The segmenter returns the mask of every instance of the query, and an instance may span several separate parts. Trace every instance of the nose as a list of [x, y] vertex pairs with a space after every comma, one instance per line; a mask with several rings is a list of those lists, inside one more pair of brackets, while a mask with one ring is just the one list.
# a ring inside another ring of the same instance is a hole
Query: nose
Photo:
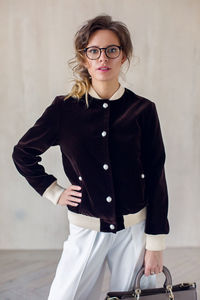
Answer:
[[102, 61], [108, 60], [108, 57], [106, 56], [105, 49], [102, 49], [101, 52], [101, 56], [100, 54], [99, 60]]

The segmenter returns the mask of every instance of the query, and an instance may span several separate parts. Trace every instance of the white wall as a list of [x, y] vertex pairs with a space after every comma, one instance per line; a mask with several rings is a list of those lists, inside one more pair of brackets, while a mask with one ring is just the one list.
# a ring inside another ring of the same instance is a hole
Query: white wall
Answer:
[[[1, 172], [0, 187], [1, 191], [0, 212], [0, 249], [30, 249], [61, 248], [68, 233], [68, 225], [65, 207], [55, 206], [35, 192], [22, 176], [16, 170], [11, 157], [13, 147], [19, 139], [33, 124], [56, 95], [65, 94], [69, 91], [72, 75], [67, 65], [67, 60], [73, 56], [73, 38], [75, 33], [84, 21], [101, 13], [111, 14], [113, 18], [125, 22], [130, 30], [137, 58], [133, 62], [126, 76], [126, 86], [135, 92], [150, 99], [156, 103], [160, 119], [166, 150], [166, 172], [170, 202], [169, 217], [171, 228], [171, 232], [167, 240], [168, 246], [200, 246], [199, 224], [200, 214], [199, 188], [200, 176], [199, 166], [200, 160], [199, 122], [200, 118], [199, 86], [200, 70], [200, 42], [199, 38], [200, 24], [200, 1], [196, 0], [123, 0], [82, 0], [78, 1], [56, 0], [0, 0], [0, 39], [1, 51], [0, 55], [1, 63], [0, 84], [1, 99], [0, 106], [1, 150], [0, 154]], [[61, 157], [58, 146], [50, 149], [42, 156], [45, 169], [56, 176], [60, 184], [67, 187], [69, 183], [64, 174], [61, 162]]]

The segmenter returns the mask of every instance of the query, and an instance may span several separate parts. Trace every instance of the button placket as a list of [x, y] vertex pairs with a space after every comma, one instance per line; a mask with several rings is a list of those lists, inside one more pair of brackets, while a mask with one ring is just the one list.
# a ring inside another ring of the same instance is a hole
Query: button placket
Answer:
[[[108, 164], [104, 164], [103, 166], [104, 170], [107, 170], [109, 168]], [[107, 133], [105, 130], [103, 131], [102, 131], [101, 135], [102, 133], [102, 137], [105, 137]], [[105, 108], [109, 107], [108, 106], [108, 105], [105, 101], [103, 104], [104, 109]]]
[[[103, 131], [101, 133], [102, 137], [105, 138], [105, 148], [105, 152], [106, 158], [109, 157], [108, 145], [109, 127], [109, 111], [106, 111], [106, 118], [104, 124]], [[112, 199], [111, 195], [107, 195], [105, 198], [105, 201], [109, 204], [112, 205], [110, 206], [109, 206], [111, 210], [114, 209], [113, 205], [115, 204], [113, 203], [111, 204], [112, 200]], [[103, 166], [104, 170], [108, 170], [110, 168], [109, 163], [104, 163]], [[104, 101], [103, 105], [102, 105], [104, 109], [108, 108], [109, 104], [105, 102]], [[116, 227], [112, 224], [110, 224], [109, 227], [112, 230], [116, 229], [114, 228]], [[108, 176], [111, 176], [110, 173], [111, 172], [108, 172]], [[108, 137], [106, 138], [104, 137]]]

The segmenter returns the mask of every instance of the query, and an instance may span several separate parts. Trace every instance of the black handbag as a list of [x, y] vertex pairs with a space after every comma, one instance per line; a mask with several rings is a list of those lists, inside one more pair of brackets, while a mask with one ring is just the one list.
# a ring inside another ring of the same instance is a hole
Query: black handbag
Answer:
[[108, 292], [105, 300], [117, 300], [122, 299], [127, 300], [131, 300], [135, 299], [139, 300], [167, 300], [167, 299], [171, 300], [175, 299], [176, 300], [197, 300], [196, 284], [195, 282], [191, 283], [183, 283], [172, 285], [172, 278], [170, 272], [167, 267], [163, 266], [163, 272], [166, 278], [163, 287], [159, 288], [147, 289], [140, 289], [140, 282], [141, 278], [144, 274], [144, 267], [141, 268], [137, 274], [136, 277], [133, 290], [129, 291], [118, 291]]

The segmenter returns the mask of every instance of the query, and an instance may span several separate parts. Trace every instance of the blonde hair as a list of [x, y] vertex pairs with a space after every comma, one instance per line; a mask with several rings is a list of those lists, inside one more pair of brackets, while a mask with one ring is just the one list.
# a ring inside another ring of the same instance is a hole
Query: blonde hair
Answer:
[[88, 92], [90, 88], [91, 84], [91, 77], [87, 69], [83, 65], [84, 60], [85, 58], [83, 52], [84, 48], [86, 48], [90, 38], [91, 34], [98, 30], [103, 29], [111, 30], [116, 34], [119, 39], [123, 51], [128, 61], [129, 66], [130, 64], [130, 60], [132, 56], [133, 52], [133, 48], [131, 40], [129, 31], [124, 23], [117, 21], [112, 20], [111, 16], [107, 15], [100, 15], [92, 19], [87, 20], [85, 24], [76, 32], [74, 39], [75, 57], [69, 60], [68, 63], [69, 67], [72, 69], [74, 77], [75, 84], [73, 86], [71, 90], [64, 99], [65, 100], [71, 97], [75, 97], [79, 100], [85, 93], [85, 98], [87, 107], [89, 107], [88, 98]]

